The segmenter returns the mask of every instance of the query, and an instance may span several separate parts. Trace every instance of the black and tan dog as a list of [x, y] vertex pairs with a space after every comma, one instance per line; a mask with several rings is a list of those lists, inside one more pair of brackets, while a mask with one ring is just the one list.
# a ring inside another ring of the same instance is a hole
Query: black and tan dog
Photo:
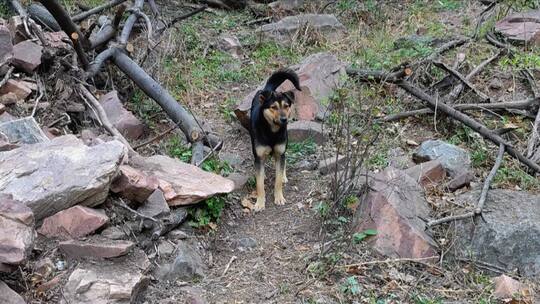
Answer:
[[292, 105], [294, 101], [294, 91], [289, 91], [281, 93], [275, 91], [284, 81], [290, 80], [296, 89], [301, 90], [297, 74], [291, 70], [283, 69], [273, 73], [262, 90], [258, 91], [252, 101], [250, 117], [250, 133], [254, 158], [254, 163], [256, 176], [257, 200], [254, 210], [259, 211], [263, 210], [266, 202], [264, 184], [264, 160], [272, 154], [275, 160], [276, 172], [276, 176], [274, 190], [274, 202], [278, 205], [282, 205], [286, 202], [283, 193], [283, 183], [287, 183], [285, 163], [285, 153], [288, 141], [287, 129], [287, 125]]

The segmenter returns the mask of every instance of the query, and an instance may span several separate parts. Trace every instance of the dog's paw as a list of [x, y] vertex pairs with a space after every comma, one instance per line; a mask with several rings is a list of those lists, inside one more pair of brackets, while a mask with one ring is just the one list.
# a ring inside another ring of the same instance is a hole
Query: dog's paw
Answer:
[[275, 194], [274, 203], [277, 205], [283, 205], [287, 202], [286, 201], [284, 197], [283, 194], [277, 194], [276, 196]]
[[264, 198], [260, 199], [258, 197], [257, 201], [254, 206], [253, 211], [258, 212], [259, 212], [265, 209], [265, 200]]

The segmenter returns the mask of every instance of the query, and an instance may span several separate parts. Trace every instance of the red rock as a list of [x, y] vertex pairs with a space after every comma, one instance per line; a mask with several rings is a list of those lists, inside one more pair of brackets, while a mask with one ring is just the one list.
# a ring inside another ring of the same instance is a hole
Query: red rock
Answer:
[[495, 30], [512, 41], [520, 43], [526, 43], [530, 41], [536, 34], [540, 32], [540, 10], [534, 10], [526, 12], [519, 12], [508, 16], [496, 23]]
[[503, 274], [493, 279], [495, 285], [494, 296], [499, 299], [513, 299], [516, 295], [519, 296], [524, 288], [523, 284], [516, 280]]
[[425, 187], [429, 185], [433, 185], [438, 183], [444, 180], [446, 176], [446, 172], [442, 165], [438, 160], [434, 160], [432, 161], [424, 162], [405, 170], [405, 172], [420, 184], [421, 186]]
[[451, 192], [453, 192], [459, 189], [470, 185], [470, 182], [474, 179], [474, 175], [473, 173], [469, 171], [465, 171], [465, 172], [458, 173], [452, 180], [450, 180], [446, 186]]
[[0, 97], [0, 104], [5, 105], [11, 105], [16, 104], [18, 100], [18, 96], [15, 93], [11, 92], [7, 92], [9, 93], [3, 94]]
[[62, 31], [58, 31], [60, 32], [45, 32], [43, 33], [46, 41], [47, 41], [50, 47], [64, 49], [69, 49], [69, 44], [64, 41], [69, 41], [69, 37]]
[[12, 64], [16, 67], [21, 69], [28, 73], [32, 73], [41, 63], [41, 59], [43, 47], [33, 42], [29, 41], [24, 41], [16, 44], [13, 48], [13, 53]]
[[12, 38], [11, 33], [7, 27], [2, 25], [1, 27], [0, 25], [0, 62], [5, 62], [10, 61], [13, 55], [13, 49]]
[[165, 215], [170, 213], [170, 209], [165, 198], [164, 194], [161, 189], [156, 189], [148, 198], [144, 204], [136, 210], [144, 215], [151, 217], [157, 217]]
[[88, 235], [92, 233], [107, 223], [108, 223], [109, 219], [104, 213], [94, 209], [82, 206], [75, 206], [57, 213], [44, 219], [42, 226], [38, 231], [39, 233], [48, 237], [54, 237], [63, 239], [78, 238]]
[[5, 94], [11, 93], [15, 94], [18, 100], [24, 100], [32, 93], [32, 89], [28, 87], [27, 82], [19, 81], [13, 79], [9, 79], [0, 89], [0, 94], [4, 95]]
[[159, 187], [163, 192], [168, 202], [169, 206], [186, 205], [197, 203], [215, 195], [229, 193], [234, 190], [234, 183], [230, 180], [215, 174], [204, 171], [197, 167], [166, 156], [156, 155], [148, 158], [132, 158], [133, 166], [147, 174], [156, 176], [159, 180]]
[[120, 175], [111, 185], [110, 189], [113, 193], [117, 193], [126, 198], [135, 202], [142, 203], [147, 200], [150, 195], [159, 187], [159, 180], [154, 176], [149, 176], [136, 169], [126, 165], [120, 165]]
[[58, 245], [59, 249], [71, 258], [80, 258], [84, 257], [95, 258], [109, 258], [118, 257], [127, 254], [135, 245], [132, 241], [101, 239], [97, 239], [86, 241], [71, 240], [60, 242]]
[[20, 202], [13, 200], [12, 195], [0, 194], [0, 264], [7, 264], [18, 265], [24, 262], [33, 246], [35, 233], [34, 230], [34, 216], [30, 208]]
[[288, 136], [290, 141], [294, 141], [298, 142], [307, 140], [311, 139], [318, 144], [324, 144], [325, 138], [321, 124], [317, 122], [311, 121], [296, 121], [288, 125], [287, 130], [288, 128]]
[[4, 282], [0, 281], [0, 303], [5, 304], [26, 304], [25, 300], [18, 294], [10, 288]]
[[370, 242], [371, 246], [378, 252], [383, 255], [394, 258], [426, 258], [438, 256], [435, 243], [425, 230], [425, 223], [423, 219], [428, 218], [430, 210], [426, 201], [422, 194], [422, 190], [418, 183], [402, 171], [392, 168], [387, 168], [382, 172], [373, 176], [370, 181], [370, 190], [365, 197], [360, 198], [361, 203], [357, 208], [354, 218], [354, 231], [361, 232], [367, 229], [375, 229], [377, 233]]
[[131, 112], [124, 108], [118, 96], [117, 91], [112, 91], [102, 96], [99, 100], [105, 111], [110, 121], [119, 131], [122, 135], [128, 139], [134, 140], [139, 138], [143, 134], [144, 126]]
[[[306, 58], [298, 65], [291, 67], [299, 75], [301, 91], [297, 91], [289, 80], [285, 82], [277, 89], [278, 93], [294, 89], [295, 97], [295, 101], [293, 105], [293, 117], [299, 120], [305, 120], [309, 121], [317, 119], [323, 119], [326, 111], [326, 107], [323, 103], [330, 97], [341, 82], [341, 78], [345, 75], [344, 64], [339, 61], [334, 55], [327, 53], [317, 53]], [[249, 128], [249, 112], [252, 100], [258, 90], [262, 89], [267, 81], [260, 85], [238, 104], [234, 112], [240, 122], [244, 127]]]

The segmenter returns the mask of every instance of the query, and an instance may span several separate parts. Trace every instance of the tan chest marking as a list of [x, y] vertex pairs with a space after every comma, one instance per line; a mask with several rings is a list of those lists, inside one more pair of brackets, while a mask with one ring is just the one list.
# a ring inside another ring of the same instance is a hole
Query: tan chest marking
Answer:
[[286, 147], [286, 145], [284, 144], [278, 144], [280, 145], [275, 145], [273, 149], [274, 153], [274, 154], [278, 155], [282, 155], [281, 154], [285, 153]]
[[256, 153], [259, 158], [266, 158], [272, 152], [272, 148], [269, 146], [257, 146], [256, 149]]

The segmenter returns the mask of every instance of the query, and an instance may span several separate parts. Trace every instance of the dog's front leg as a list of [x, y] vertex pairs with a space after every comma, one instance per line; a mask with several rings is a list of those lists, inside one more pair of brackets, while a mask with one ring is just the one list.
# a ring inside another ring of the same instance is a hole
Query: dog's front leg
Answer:
[[284, 205], [286, 201], [283, 194], [283, 186], [285, 175], [285, 154], [277, 152], [274, 154], [276, 170], [276, 175], [274, 191], [274, 203], [277, 205]]
[[257, 199], [256, 203], [254, 207], [254, 211], [260, 211], [265, 209], [265, 196], [264, 181], [265, 177], [264, 168], [264, 163], [262, 159], [258, 156], [256, 154], [255, 159], [255, 163], [254, 168], [255, 166], [256, 183]]

